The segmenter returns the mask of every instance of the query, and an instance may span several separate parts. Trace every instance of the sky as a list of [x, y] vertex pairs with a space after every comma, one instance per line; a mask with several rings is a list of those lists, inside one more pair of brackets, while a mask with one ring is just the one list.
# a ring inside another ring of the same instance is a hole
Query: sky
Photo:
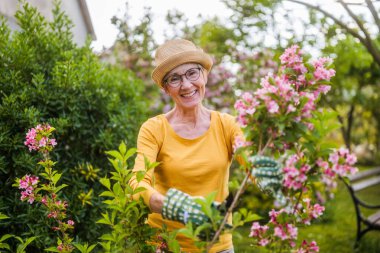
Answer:
[[[104, 48], [108, 48], [112, 46], [117, 36], [118, 32], [117, 28], [110, 23], [113, 16], [124, 17], [126, 6], [126, 2], [128, 2], [132, 25], [137, 24], [142, 17], [144, 12], [144, 6], [150, 6], [153, 14], [153, 22], [152, 27], [154, 34], [155, 41], [161, 44], [164, 39], [164, 32], [166, 24], [165, 17], [168, 11], [176, 9], [184, 13], [189, 20], [189, 26], [200, 22], [198, 15], [201, 14], [204, 18], [218, 16], [223, 20], [229, 17], [231, 13], [220, 0], [106, 0], [86, 0], [97, 39], [92, 44], [94, 51], [100, 51]], [[309, 3], [320, 4], [326, 10], [336, 15], [341, 13], [335, 0], [310, 0]], [[297, 13], [301, 15], [306, 13], [300, 5], [294, 4], [290, 4], [291, 9], [297, 8]], [[365, 0], [350, 0], [349, 3], [362, 2]]]
[[[228, 17], [230, 12], [220, 0], [136, 0], [128, 0], [129, 8], [129, 12], [132, 17], [132, 24], [137, 22], [142, 16], [144, 12], [144, 6], [150, 6], [154, 16], [153, 17], [154, 22], [152, 27], [156, 41], [159, 43], [163, 42], [163, 35], [165, 27], [165, 17], [168, 10], [177, 9], [180, 11], [185, 13], [185, 15], [189, 20], [189, 24], [195, 24], [199, 20], [198, 16], [200, 13], [204, 17], [212, 17], [216, 15], [223, 17]], [[115, 26], [111, 24], [111, 18], [114, 16], [122, 17], [125, 12], [126, 0], [86, 0], [97, 39], [97, 40], [92, 43], [92, 46], [95, 51], [100, 51], [103, 47], [107, 48], [113, 45], [117, 35], [118, 31]]]

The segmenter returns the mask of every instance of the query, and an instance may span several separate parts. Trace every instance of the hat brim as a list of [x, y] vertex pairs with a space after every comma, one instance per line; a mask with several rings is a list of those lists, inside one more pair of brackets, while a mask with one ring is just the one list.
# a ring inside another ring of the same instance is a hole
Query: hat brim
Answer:
[[212, 58], [207, 54], [202, 51], [187, 51], [176, 54], [172, 56], [167, 59], [154, 69], [151, 76], [154, 82], [162, 88], [163, 86], [163, 79], [166, 75], [169, 72], [176, 67], [183, 64], [188, 63], [198, 63], [202, 65], [209, 73], [213, 64]]

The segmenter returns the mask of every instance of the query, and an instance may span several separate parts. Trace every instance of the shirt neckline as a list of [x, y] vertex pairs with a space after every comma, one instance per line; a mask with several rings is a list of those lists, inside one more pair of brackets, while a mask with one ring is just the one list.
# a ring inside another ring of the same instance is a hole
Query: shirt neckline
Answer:
[[210, 123], [209, 127], [204, 133], [199, 136], [195, 138], [189, 139], [190, 138], [185, 138], [176, 133], [175, 131], [164, 114], [159, 115], [163, 118], [163, 119], [168, 128], [170, 133], [177, 139], [183, 141], [188, 141], [193, 142], [191, 141], [196, 141], [203, 138], [210, 132], [215, 120], [215, 116], [214, 114], [215, 112], [211, 110], [210, 113]]

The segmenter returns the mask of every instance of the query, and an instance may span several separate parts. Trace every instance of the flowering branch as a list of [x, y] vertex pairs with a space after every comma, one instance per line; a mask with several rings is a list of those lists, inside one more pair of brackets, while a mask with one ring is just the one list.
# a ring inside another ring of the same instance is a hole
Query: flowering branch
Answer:
[[[253, 93], [244, 92], [241, 97], [234, 105], [238, 113], [237, 120], [241, 127], [245, 137], [245, 141], [238, 140], [234, 147], [237, 149], [236, 154], [245, 158], [243, 165], [246, 175], [227, 214], [230, 215], [252, 173], [253, 165], [248, 155], [262, 155], [266, 149], [271, 157], [287, 157], [281, 171], [282, 175], [282, 190], [271, 191], [282, 196], [286, 192], [286, 206], [278, 211], [272, 210], [269, 214], [270, 220], [267, 225], [262, 226], [257, 222], [253, 223], [250, 236], [255, 238], [256, 245], [269, 247], [273, 249], [277, 248], [280, 252], [284, 249], [291, 249], [295, 250], [298, 231], [297, 224], [310, 224], [311, 220], [319, 217], [324, 212], [324, 207], [318, 204], [312, 205], [309, 197], [308, 186], [319, 180], [325, 183], [325, 187], [331, 189], [335, 186], [334, 181], [340, 174], [354, 173], [357, 169], [351, 166], [356, 162], [356, 158], [343, 149], [336, 151], [330, 147], [321, 145], [322, 139], [327, 133], [322, 121], [328, 113], [317, 109], [317, 101], [331, 89], [329, 82], [336, 72], [331, 68], [332, 59], [325, 57], [309, 62], [309, 57], [295, 44], [286, 50], [280, 57], [281, 65], [277, 76], [270, 73], [260, 81], [261, 87]], [[313, 241], [309, 243], [305, 241], [299, 246], [299, 252], [318, 252], [318, 245]], [[227, 219], [225, 215], [221, 226], [208, 246], [208, 250], [215, 243]], [[266, 143], [265, 147], [261, 150], [262, 143]], [[330, 154], [328, 163], [325, 157]]]
[[[40, 185], [40, 178], [37, 176], [28, 174], [20, 179], [16, 179], [16, 183], [15, 186], [22, 190], [21, 193], [21, 201], [26, 201], [30, 204], [37, 202], [41, 203], [43, 207], [45, 207], [48, 213], [46, 218], [53, 219], [57, 224], [51, 228], [54, 231], [58, 231], [60, 234], [56, 248], [52, 247], [46, 250], [51, 251], [68, 252], [72, 252], [74, 248], [71, 243], [72, 239], [68, 234], [68, 230], [74, 229], [74, 221], [70, 219], [66, 220], [67, 217], [66, 212], [68, 205], [68, 203], [59, 199], [57, 193], [63, 188], [68, 185], [63, 184], [57, 187], [57, 183], [62, 176], [63, 175], [52, 169], [56, 162], [50, 160], [49, 154], [57, 143], [56, 140], [50, 137], [52, 133], [55, 129], [47, 124], [42, 124], [30, 129], [26, 135], [26, 140], [24, 143], [29, 149], [29, 151], [36, 151], [42, 154], [43, 158], [44, 159], [37, 163], [43, 167], [45, 171], [39, 174], [48, 182]], [[43, 191], [47, 192], [47, 194], [40, 193]]]

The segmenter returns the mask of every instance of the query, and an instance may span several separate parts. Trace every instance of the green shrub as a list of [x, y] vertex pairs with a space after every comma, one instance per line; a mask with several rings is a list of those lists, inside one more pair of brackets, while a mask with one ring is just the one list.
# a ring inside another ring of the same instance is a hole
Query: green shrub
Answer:
[[138, 127], [146, 116], [146, 107], [142, 97], [143, 83], [132, 73], [100, 62], [97, 56], [92, 52], [88, 42], [86, 46], [79, 47], [73, 43], [71, 29], [72, 23], [60, 9], [58, 3], [53, 11], [54, 21], [48, 22], [34, 8], [24, 3], [22, 9], [17, 12], [15, 16], [20, 27], [18, 31], [11, 32], [4, 18], [0, 18], [0, 211], [11, 218], [0, 223], [0, 234], [16, 234], [25, 237], [37, 236], [34, 245], [35, 249], [29, 252], [37, 252], [51, 243], [52, 232], [41, 217], [47, 214], [21, 202], [19, 192], [11, 188], [15, 178], [30, 173], [37, 174], [36, 160], [23, 145], [26, 130], [41, 122], [47, 122], [56, 127], [57, 131], [56, 137], [59, 144], [53, 158], [59, 162], [55, 167], [64, 174], [63, 182], [71, 186], [61, 192], [70, 204], [69, 208], [76, 223], [75, 233], [81, 241], [95, 242], [102, 231], [103, 226], [94, 222], [99, 218], [99, 207], [102, 203], [98, 196], [102, 189], [98, 179], [106, 174], [108, 168], [105, 150], [110, 150], [123, 140], [129, 143], [135, 143]]

